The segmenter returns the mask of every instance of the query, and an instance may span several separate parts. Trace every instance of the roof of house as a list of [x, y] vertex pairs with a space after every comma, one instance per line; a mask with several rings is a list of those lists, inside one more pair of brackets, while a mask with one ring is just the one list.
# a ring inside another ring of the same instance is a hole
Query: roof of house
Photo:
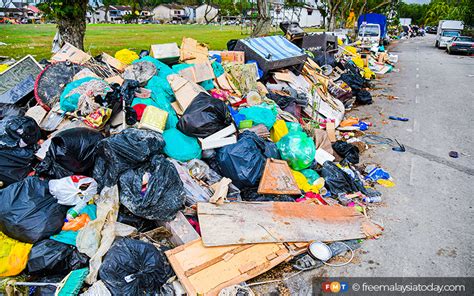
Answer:
[[114, 5], [112, 6], [111, 4], [110, 9], [113, 10], [119, 10], [123, 11], [127, 10], [131, 10], [133, 9], [129, 6]]
[[41, 13], [41, 12], [36, 6], [30, 5], [26, 7], [28, 8], [27, 9], [35, 13]]
[[185, 7], [185, 6], [173, 3], [169, 3], [171, 4], [162, 4], [157, 7], [161, 6], [168, 7], [166, 8], [173, 9], [184, 9]]
[[11, 2], [11, 5], [12, 3], [15, 7], [16, 8], [23, 8], [23, 7], [25, 3], [21, 2]]

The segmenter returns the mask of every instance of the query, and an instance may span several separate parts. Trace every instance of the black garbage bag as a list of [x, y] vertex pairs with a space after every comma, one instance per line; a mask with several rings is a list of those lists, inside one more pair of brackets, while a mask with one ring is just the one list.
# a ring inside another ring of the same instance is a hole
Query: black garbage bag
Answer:
[[35, 120], [30, 117], [26, 116], [9, 116], [0, 121], [0, 149], [6, 148], [23, 147], [31, 147], [38, 142], [41, 136], [40, 128], [39, 127]]
[[[34, 288], [34, 292], [30, 290], [30, 294], [28, 295], [35, 296], [55, 296], [56, 290], [56, 286], [52, 285], [49, 285], [45, 286], [38, 286]], [[61, 282], [64, 278], [64, 275], [47, 275], [49, 276], [38, 277], [40, 278], [35, 278], [35, 281], [43, 283], [57, 283]]]
[[127, 170], [140, 167], [143, 163], [148, 162], [153, 155], [161, 153], [165, 143], [161, 134], [155, 131], [131, 128], [128, 128], [118, 134], [114, 135], [99, 142], [96, 149], [96, 159], [93, 174], [98, 183], [100, 191], [105, 186], [112, 186], [116, 184], [120, 175]]
[[325, 181], [325, 186], [333, 195], [337, 195], [340, 193], [351, 193], [355, 192], [360, 191], [358, 187], [355, 183], [351, 176], [344, 171], [338, 167], [331, 161], [325, 161], [321, 170], [321, 175]]
[[18, 147], [16, 148], [4, 148], [0, 149], [0, 181], [3, 182], [3, 186], [5, 187], [15, 182], [22, 180], [33, 170], [32, 167], [35, 160], [34, 149], [26, 147], [24, 148]]
[[144, 232], [155, 229], [157, 226], [156, 222], [151, 220], [145, 219], [135, 215], [128, 210], [125, 206], [121, 205], [119, 211], [119, 212], [117, 220], [118, 222], [132, 226], [136, 228], [138, 232]]
[[275, 143], [267, 140], [264, 140], [265, 149], [264, 152], [265, 157], [269, 158], [280, 159], [281, 159], [281, 156], [277, 146]]
[[267, 97], [274, 101], [280, 108], [284, 109], [290, 105], [292, 103], [296, 102], [296, 98], [290, 96], [282, 95], [278, 93], [275, 93], [271, 91], [267, 94]]
[[353, 73], [349, 72], [341, 74], [341, 75], [339, 79], [343, 81], [351, 87], [353, 94], [356, 93], [361, 90], [364, 86], [365, 82], [363, 78]]
[[265, 155], [266, 148], [267, 146], [264, 141], [251, 131], [244, 131], [239, 137], [237, 143], [225, 146], [219, 149], [217, 155], [217, 160], [221, 174], [231, 179], [234, 185], [241, 189], [245, 187], [256, 187], [262, 175], [265, 163], [267, 157], [271, 157], [274, 155]]
[[365, 90], [361, 90], [356, 93], [356, 102], [360, 104], [372, 104], [372, 97], [369, 91]]
[[104, 138], [100, 132], [92, 129], [79, 127], [65, 130], [60, 132], [51, 139], [51, 144], [47, 152], [45, 157], [36, 168], [37, 173], [51, 178], [58, 179], [72, 175], [77, 174], [89, 175], [94, 165], [96, 146], [98, 142]]
[[256, 201], [261, 202], [265, 201], [284, 202], [294, 202], [295, 200], [294, 196], [287, 195], [283, 194], [279, 195], [271, 194], [258, 194], [257, 190], [259, 189], [256, 187], [252, 188], [248, 187], [243, 189], [242, 189], [240, 193], [243, 201]]
[[111, 293], [113, 295], [154, 295], [158, 293], [161, 287], [173, 274], [172, 269], [165, 255], [162, 250], [149, 243], [128, 238], [119, 238], [113, 244], [105, 256], [102, 264], [99, 270], [99, 276]]
[[228, 126], [232, 123], [232, 117], [229, 110], [224, 102], [209, 95], [205, 93], [199, 93], [194, 99], [190, 105], [188, 106], [183, 115], [179, 120], [177, 127], [180, 131], [189, 136], [200, 137], [204, 138]]
[[27, 273], [37, 275], [39, 274], [44, 275], [54, 274], [55, 275], [60, 274], [65, 275], [69, 273], [70, 271], [82, 268], [87, 267], [89, 260], [88, 256], [79, 252], [76, 247], [53, 240], [49, 239], [46, 239], [34, 244], [29, 254], [27, 265]]
[[[139, 168], [127, 170], [119, 176], [120, 202], [135, 215], [146, 219], [164, 221], [170, 221], [174, 219], [177, 213], [184, 205], [185, 197], [183, 184], [174, 165], [162, 155], [154, 155], [149, 163], [145, 163]], [[148, 184], [144, 190], [142, 185], [145, 178], [148, 178]]]
[[350, 163], [355, 164], [359, 163], [359, 149], [355, 146], [349, 143], [342, 141], [336, 141], [332, 146], [332, 147], [336, 153], [340, 155], [343, 158], [342, 162], [345, 163], [349, 162]]
[[8, 236], [23, 242], [30, 243], [34, 243], [50, 236], [58, 233], [62, 228], [68, 207], [58, 204], [56, 199], [50, 194], [47, 180], [42, 180], [37, 177], [28, 177], [23, 180], [10, 185], [4, 189], [0, 190], [0, 230]]
[[135, 92], [140, 86], [139, 82], [135, 80], [127, 79], [125, 79], [121, 87], [121, 94], [126, 106], [130, 106], [132, 102], [135, 97]]

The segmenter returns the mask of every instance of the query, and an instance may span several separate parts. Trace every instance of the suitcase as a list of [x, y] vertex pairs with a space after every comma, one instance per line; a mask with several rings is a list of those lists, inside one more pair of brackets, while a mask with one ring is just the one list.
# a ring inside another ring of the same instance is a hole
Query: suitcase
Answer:
[[257, 38], [240, 39], [237, 43], [234, 49], [236, 51], [244, 51], [246, 61], [253, 60], [257, 62], [260, 69], [266, 74], [270, 71], [282, 68], [286, 68], [291, 66], [295, 66], [297, 71], [301, 71], [302, 68], [307, 58], [307, 56], [303, 50], [292, 43], [282, 36], [269, 36]]

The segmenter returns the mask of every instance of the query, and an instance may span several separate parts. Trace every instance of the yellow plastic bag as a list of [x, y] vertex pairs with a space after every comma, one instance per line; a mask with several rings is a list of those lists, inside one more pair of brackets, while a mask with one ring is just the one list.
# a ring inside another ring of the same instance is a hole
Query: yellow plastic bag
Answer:
[[324, 179], [321, 178], [315, 181], [314, 184], [309, 184], [307, 179], [301, 172], [292, 170], [291, 171], [296, 181], [298, 188], [304, 191], [304, 192], [308, 192], [319, 193], [320, 189], [324, 186]]
[[270, 132], [271, 139], [274, 143], [278, 142], [281, 138], [287, 134], [288, 134], [288, 129], [286, 124], [284, 120], [276, 120]]
[[364, 69], [364, 60], [359, 56], [356, 56], [352, 57], [352, 60], [356, 66], [360, 69]]
[[31, 244], [21, 242], [13, 239], [0, 232], [0, 277], [13, 276], [21, 273], [26, 266], [28, 260], [28, 256], [31, 249], [33, 245]]
[[117, 51], [115, 54], [115, 58], [122, 62], [123, 63], [129, 65], [135, 60], [139, 59], [139, 58], [138, 54], [130, 50], [126, 49], [124, 49]]
[[368, 79], [372, 79], [375, 78], [375, 73], [367, 67], [364, 67], [363, 70], [364, 74], [364, 78]]
[[352, 46], [347, 46], [343, 47], [349, 52], [355, 55], [357, 54], [357, 48]]

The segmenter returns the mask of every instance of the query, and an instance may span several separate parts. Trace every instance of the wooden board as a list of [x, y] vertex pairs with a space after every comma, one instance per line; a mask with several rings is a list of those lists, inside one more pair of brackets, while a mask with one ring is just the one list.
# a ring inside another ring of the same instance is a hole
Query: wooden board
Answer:
[[186, 290], [188, 295], [218, 295], [219, 291], [224, 288], [250, 279], [269, 270], [292, 257], [289, 250], [284, 245], [279, 243], [253, 244], [219, 247], [205, 247], [200, 239], [198, 239], [176, 248], [165, 252], [165, 253], [179, 280]]
[[319, 241], [334, 241], [363, 238], [377, 235], [381, 233], [381, 229], [374, 224], [366, 217], [351, 207], [317, 205], [313, 204], [282, 202], [241, 202], [237, 203], [228, 203], [221, 205], [217, 205], [206, 203], [198, 203], [198, 213], [202, 238], [204, 245], [209, 246], [218, 246], [253, 243]]
[[282, 160], [268, 158], [266, 162], [265, 168], [261, 179], [259, 184], [258, 191], [259, 194], [279, 194], [300, 195], [302, 191], [299, 189], [295, 179], [286, 161]]

